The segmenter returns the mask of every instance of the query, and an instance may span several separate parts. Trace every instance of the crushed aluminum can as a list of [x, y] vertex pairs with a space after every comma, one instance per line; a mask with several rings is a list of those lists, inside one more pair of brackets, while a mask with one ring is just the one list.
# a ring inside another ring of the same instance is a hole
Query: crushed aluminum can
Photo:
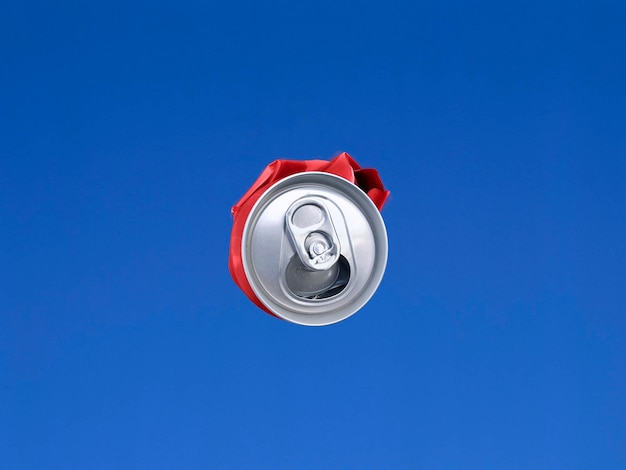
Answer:
[[304, 161], [278, 160], [269, 165], [250, 189], [232, 209], [234, 220], [230, 247], [229, 268], [234, 281], [255, 304], [272, 315], [297, 324], [312, 326], [329, 325], [345, 319], [363, 307], [375, 292], [385, 272], [388, 247], [386, 230], [380, 211], [390, 193], [384, 187], [376, 170], [362, 168], [345, 152], [330, 161], [314, 160]]

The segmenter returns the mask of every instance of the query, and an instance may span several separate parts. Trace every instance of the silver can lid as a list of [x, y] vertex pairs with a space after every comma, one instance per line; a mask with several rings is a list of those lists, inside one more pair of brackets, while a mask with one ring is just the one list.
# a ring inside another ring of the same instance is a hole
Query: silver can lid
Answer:
[[320, 172], [303, 172], [280, 180], [263, 193], [252, 208], [244, 228], [242, 242], [242, 260], [247, 279], [259, 300], [272, 312], [285, 320], [302, 325], [321, 326], [338, 322], [354, 314], [371, 298], [380, 283], [386, 267], [388, 247], [386, 229], [379, 211], [367, 195], [356, 185], [336, 175]]

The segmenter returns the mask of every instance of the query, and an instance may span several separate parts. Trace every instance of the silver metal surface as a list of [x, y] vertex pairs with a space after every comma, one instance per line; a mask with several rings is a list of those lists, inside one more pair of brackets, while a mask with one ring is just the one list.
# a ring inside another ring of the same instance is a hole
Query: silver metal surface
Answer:
[[297, 254], [304, 265], [310, 269], [316, 271], [329, 270], [338, 260], [340, 249], [340, 245], [328, 211], [322, 197], [309, 197], [298, 198], [289, 208], [286, 215], [286, 226]]
[[279, 181], [268, 189], [258, 200], [252, 209], [243, 231], [242, 248], [243, 265], [248, 280], [256, 295], [267, 308], [283, 319], [303, 325], [318, 326], [336, 323], [355, 313], [371, 298], [383, 276], [387, 259], [387, 236], [383, 220], [376, 206], [360, 188], [341, 177], [321, 172], [306, 172], [296, 174]]

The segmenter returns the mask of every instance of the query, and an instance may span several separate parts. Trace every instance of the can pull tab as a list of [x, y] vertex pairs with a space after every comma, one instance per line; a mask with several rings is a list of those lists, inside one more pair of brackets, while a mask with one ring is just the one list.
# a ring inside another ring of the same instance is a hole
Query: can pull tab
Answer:
[[321, 198], [315, 197], [305, 197], [297, 200], [288, 209], [286, 215], [286, 222], [287, 230], [291, 236], [297, 255], [307, 268], [317, 271], [329, 270], [338, 260], [340, 253], [340, 244], [327, 208]]

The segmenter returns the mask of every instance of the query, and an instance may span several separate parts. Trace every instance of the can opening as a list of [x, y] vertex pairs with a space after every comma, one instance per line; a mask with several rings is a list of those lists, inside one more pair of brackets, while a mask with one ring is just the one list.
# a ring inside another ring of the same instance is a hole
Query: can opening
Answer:
[[308, 268], [303, 264], [298, 255], [293, 255], [286, 268], [285, 275], [286, 284], [291, 293], [297, 297], [311, 300], [320, 299], [326, 299], [340, 294], [346, 287], [350, 278], [350, 267], [346, 258], [340, 254], [338, 261], [332, 267], [327, 270], [319, 271], [312, 270]]

